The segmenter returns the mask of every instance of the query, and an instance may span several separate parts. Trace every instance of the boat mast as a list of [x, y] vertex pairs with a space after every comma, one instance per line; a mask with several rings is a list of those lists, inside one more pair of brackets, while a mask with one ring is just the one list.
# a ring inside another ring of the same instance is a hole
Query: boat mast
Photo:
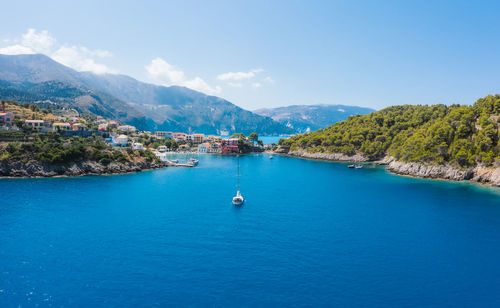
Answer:
[[240, 166], [239, 161], [239, 157], [238, 155], [237, 171], [237, 190], [240, 191], [240, 171], [239, 173]]

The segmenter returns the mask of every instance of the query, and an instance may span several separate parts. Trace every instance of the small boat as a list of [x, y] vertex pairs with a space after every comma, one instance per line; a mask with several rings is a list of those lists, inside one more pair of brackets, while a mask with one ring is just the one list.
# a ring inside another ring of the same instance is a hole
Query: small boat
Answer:
[[188, 161], [188, 164], [190, 164], [194, 166], [197, 166], [199, 162], [199, 160], [192, 158], [191, 157]]
[[240, 206], [244, 204], [244, 199], [242, 195], [241, 195], [239, 190], [238, 189], [237, 194], [235, 197], [233, 197], [232, 201], [233, 205], [238, 206]]
[[273, 154], [271, 154], [269, 158], [272, 159], [273, 159]]
[[240, 179], [239, 172], [239, 158], [238, 156], [237, 181], [237, 192], [236, 196], [232, 198], [232, 201], [233, 205], [238, 206], [239, 206], [243, 205], [245, 200], [241, 194], [240, 191], [240, 182], [239, 177]]
[[352, 168], [356, 169], [363, 168], [363, 166], [359, 164], [352, 164], [348, 165], [348, 168]]

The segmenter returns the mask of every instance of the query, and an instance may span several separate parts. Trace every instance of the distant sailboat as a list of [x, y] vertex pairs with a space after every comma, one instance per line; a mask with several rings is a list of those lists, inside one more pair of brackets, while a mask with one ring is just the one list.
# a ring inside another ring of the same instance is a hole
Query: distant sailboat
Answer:
[[233, 205], [238, 206], [239, 206], [243, 205], [245, 200], [241, 194], [240, 191], [240, 183], [239, 164], [239, 158], [238, 156], [237, 174], [237, 193], [235, 197], [233, 197], [232, 201]]

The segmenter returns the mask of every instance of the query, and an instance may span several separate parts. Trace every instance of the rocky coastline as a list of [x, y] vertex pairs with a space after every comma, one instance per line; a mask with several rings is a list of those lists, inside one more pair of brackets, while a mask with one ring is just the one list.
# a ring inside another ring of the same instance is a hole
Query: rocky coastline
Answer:
[[90, 160], [68, 163], [66, 164], [49, 164], [37, 161], [24, 162], [18, 161], [9, 163], [5, 162], [0, 163], [0, 176], [5, 177], [46, 177], [69, 176], [96, 175], [104, 175], [128, 173], [161, 168], [165, 167], [165, 164], [155, 161], [146, 161], [146, 160], [134, 162], [113, 162], [105, 164]]
[[437, 179], [456, 181], [470, 181], [493, 186], [500, 187], [500, 168], [492, 168], [481, 166], [463, 170], [450, 165], [433, 165], [415, 162], [407, 162], [395, 161], [393, 157], [387, 156], [376, 160], [357, 154], [351, 156], [339, 153], [310, 153], [303, 151], [289, 151], [285, 153], [282, 151], [275, 154], [278, 154], [301, 158], [343, 162], [352, 162], [356, 163], [367, 162], [371, 162], [380, 165], [385, 165], [387, 170], [392, 173], [399, 175], [416, 177], [420, 178]]
[[304, 151], [290, 151], [285, 154], [296, 157], [311, 159], [326, 160], [330, 161], [353, 162], [368, 162], [372, 160], [359, 154], [352, 155], [348, 155], [340, 153], [311, 153]]

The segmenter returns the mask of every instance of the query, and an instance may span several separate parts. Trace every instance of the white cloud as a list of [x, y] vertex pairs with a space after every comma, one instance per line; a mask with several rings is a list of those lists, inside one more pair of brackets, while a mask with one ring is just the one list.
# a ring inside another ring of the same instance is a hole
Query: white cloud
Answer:
[[247, 72], [230, 72], [221, 74], [217, 76], [217, 79], [224, 81], [236, 81], [241, 80], [254, 78], [257, 74], [264, 71], [263, 69], [254, 69]]
[[239, 88], [243, 87], [243, 84], [239, 82], [228, 82], [227, 84], [232, 87], [236, 87]]
[[54, 38], [50, 36], [47, 30], [42, 31], [37, 33], [36, 29], [30, 28], [27, 33], [22, 35], [22, 45], [31, 49], [36, 53], [42, 53], [46, 54], [50, 53], [53, 47], [57, 42]]
[[103, 64], [96, 63], [91, 57], [94, 53], [93, 51], [90, 51], [84, 47], [70, 46], [72, 47], [66, 47], [62, 46], [51, 55], [54, 60], [79, 71], [90, 71], [97, 74], [113, 73], [113, 71]]
[[256, 83], [252, 83], [252, 87], [255, 88], [260, 88], [262, 86], [261, 83], [257, 82]]
[[275, 83], [275, 79], [274, 81], [271, 77], [268, 76], [264, 78], [264, 81], [269, 82], [267, 83], [273, 84]]
[[34, 54], [35, 52], [31, 49], [28, 47], [17, 44], [13, 45], [7, 46], [6, 47], [0, 48], [0, 54], [10, 55], [27, 54]]
[[44, 54], [65, 65], [79, 71], [90, 71], [97, 74], [110, 73], [115, 72], [104, 64], [97, 63], [95, 58], [111, 57], [112, 55], [109, 51], [97, 49], [98, 50], [91, 50], [82, 46], [70, 46], [59, 44], [56, 39], [45, 30], [37, 32], [36, 29], [30, 28], [26, 33], [22, 35], [21, 39], [13, 40], [4, 40], [5, 43], [13, 42], [14, 44], [0, 48], [0, 54], [16, 55], [19, 54], [34, 54], [39, 53]]
[[153, 81], [162, 85], [168, 86], [175, 85], [183, 86], [199, 91], [209, 94], [217, 94], [221, 92], [221, 86], [212, 87], [205, 81], [201, 77], [196, 77], [190, 80], [186, 79], [185, 73], [167, 62], [163, 58], [158, 57], [153, 59], [150, 64], [145, 67], [150, 77]]

